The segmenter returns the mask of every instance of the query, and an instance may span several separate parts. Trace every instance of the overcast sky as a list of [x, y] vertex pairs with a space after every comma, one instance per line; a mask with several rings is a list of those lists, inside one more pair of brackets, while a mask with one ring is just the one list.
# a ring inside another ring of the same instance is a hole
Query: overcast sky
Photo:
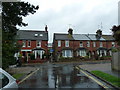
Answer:
[[37, 5], [39, 5], [39, 10], [34, 14], [33, 15], [31, 14], [23, 19], [24, 22], [28, 23], [28, 26], [24, 27], [18, 27], [22, 30], [44, 30], [44, 28], [46, 24], [48, 25], [49, 37], [49, 42], [52, 42], [53, 38], [53, 33], [67, 33], [69, 27], [72, 27], [74, 31], [72, 32], [75, 34], [94, 34], [98, 28], [101, 28], [101, 21], [102, 23], [102, 28], [103, 34], [111, 34], [113, 33], [109, 30], [111, 29], [113, 25], [117, 25], [118, 23], [118, 1], [120, 0], [21, 0], [27, 2], [28, 2], [36, 6]]

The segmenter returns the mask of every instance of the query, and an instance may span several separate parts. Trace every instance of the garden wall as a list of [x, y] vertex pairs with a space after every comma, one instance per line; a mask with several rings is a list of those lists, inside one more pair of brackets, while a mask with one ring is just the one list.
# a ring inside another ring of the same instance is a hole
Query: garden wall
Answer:
[[112, 56], [112, 60], [111, 65], [112, 70], [120, 71], [120, 52], [113, 52]]

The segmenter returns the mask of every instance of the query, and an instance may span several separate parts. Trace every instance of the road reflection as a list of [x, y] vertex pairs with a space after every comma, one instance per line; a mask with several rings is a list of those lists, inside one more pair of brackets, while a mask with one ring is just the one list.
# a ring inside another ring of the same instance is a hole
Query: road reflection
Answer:
[[78, 71], [78, 70], [74, 68], [76, 66], [72, 65], [56, 65], [50, 64], [46, 66], [43, 66], [45, 65], [39, 66], [40, 70], [32, 76], [19, 85], [20, 88], [100, 88], [100, 86], [87, 77], [82, 73]]

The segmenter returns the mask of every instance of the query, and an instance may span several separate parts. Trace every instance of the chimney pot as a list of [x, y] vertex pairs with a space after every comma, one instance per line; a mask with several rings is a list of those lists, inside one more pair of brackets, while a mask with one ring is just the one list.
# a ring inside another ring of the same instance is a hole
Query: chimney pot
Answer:
[[46, 33], [48, 29], [47, 25], [46, 24], [45, 29]]
[[73, 30], [74, 29], [70, 28], [69, 27], [68, 34], [72, 35], [73, 34]]

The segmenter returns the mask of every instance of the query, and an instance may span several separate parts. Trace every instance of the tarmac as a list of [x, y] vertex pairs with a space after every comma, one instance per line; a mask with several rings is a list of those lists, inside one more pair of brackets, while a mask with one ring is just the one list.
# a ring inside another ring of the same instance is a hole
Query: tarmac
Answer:
[[[113, 71], [111, 68], [111, 64], [110, 61], [94, 61], [90, 62], [92, 61], [87, 62], [89, 61], [82, 63], [84, 64], [79, 63], [81, 64], [78, 63], [76, 64], [79, 64], [80, 67], [86, 70], [90, 71], [97, 70], [110, 74], [114, 76], [120, 77], [120, 72]], [[10, 67], [9, 69], [5, 70], [11, 74], [20, 73], [24, 73], [25, 75], [18, 80], [21, 80], [22, 79], [39, 68], [35, 67], [37, 65], [42, 65], [39, 63], [35, 64], [37, 63], [29, 63], [31, 64], [27, 63], [29, 64], [24, 64], [20, 67]], [[70, 64], [70, 62], [65, 63], [67, 62], [63, 63], [64, 64], [68, 64], [66, 63]], [[59, 64], [63, 64], [61, 63], [56, 63]], [[44, 63], [42, 64], [46, 64], [48, 63]]]

